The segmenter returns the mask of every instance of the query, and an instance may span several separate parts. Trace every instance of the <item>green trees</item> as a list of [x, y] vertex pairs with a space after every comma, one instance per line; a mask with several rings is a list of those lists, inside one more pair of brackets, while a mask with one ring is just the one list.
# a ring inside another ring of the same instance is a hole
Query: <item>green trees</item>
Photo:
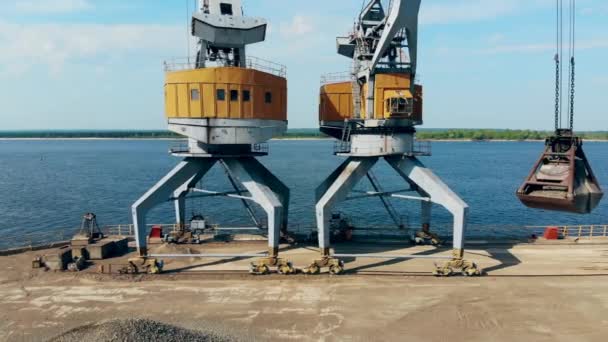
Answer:
[[[553, 133], [548, 131], [520, 130], [471, 129], [420, 129], [417, 133], [417, 138], [423, 140], [471, 140], [475, 141], [496, 140], [509, 140], [514, 141], [537, 140], [543, 140]], [[50, 139], [55, 138], [118, 138], [145, 139], [158, 139], [162, 138], [171, 139], [179, 139], [183, 136], [164, 130], [152, 131], [111, 131], [0, 131], [0, 138], [46, 138]], [[279, 139], [318, 138], [328, 138], [317, 129], [291, 129]], [[578, 135], [587, 140], [604, 140], [608, 141], [608, 132], [602, 131], [600, 132], [577, 132]]]

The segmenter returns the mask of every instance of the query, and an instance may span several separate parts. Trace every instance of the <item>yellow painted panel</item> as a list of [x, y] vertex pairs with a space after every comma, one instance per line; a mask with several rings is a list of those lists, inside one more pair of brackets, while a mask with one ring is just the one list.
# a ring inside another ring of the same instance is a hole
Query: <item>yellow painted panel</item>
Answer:
[[[374, 96], [376, 100], [374, 103], [373, 117], [376, 119], [384, 119], [386, 115], [384, 106], [386, 97], [392, 97], [396, 94], [401, 94], [409, 98], [415, 97], [414, 106], [415, 116], [419, 122], [422, 117], [422, 87], [416, 86], [416, 94], [412, 94], [410, 90], [411, 80], [410, 75], [406, 74], [377, 74], [375, 82]], [[352, 87], [351, 82], [340, 82], [342, 83], [328, 84], [323, 86], [320, 91], [319, 114], [319, 120], [328, 121], [338, 121], [349, 117], [354, 116], [353, 110]], [[365, 83], [361, 92], [361, 112], [364, 116], [367, 111], [367, 105], [366, 96], [368, 87]]]
[[[190, 110], [189, 117], [192, 117], [197, 118], [202, 116], [202, 98], [200, 86], [199, 84], [190, 84], [189, 86], [190, 104]], [[197, 94], [198, 94], [198, 98], [194, 98], [192, 97]]]
[[265, 114], [263, 105], [264, 101], [264, 91], [262, 87], [258, 86], [253, 86], [252, 92], [253, 106], [253, 110], [255, 114], [256, 118], [263, 119], [265, 118]]
[[385, 100], [389, 98], [400, 97], [409, 98], [413, 98], [411, 91], [408, 89], [403, 90], [399, 89], [401, 90], [385, 90], [384, 92], [383, 99]]
[[[272, 117], [273, 102], [277, 101], [276, 100], [276, 94], [273, 93], [271, 88], [267, 87], [261, 87], [261, 98], [260, 100], [262, 117], [265, 119], [268, 119]], [[272, 102], [267, 104], [266, 99], [266, 93], [269, 93], [268, 92], [272, 94]]]
[[[248, 119], [252, 118], [253, 108], [253, 102], [252, 93], [251, 91], [252, 87], [248, 86], [243, 86], [241, 89], [240, 98], [241, 102], [242, 114], [242, 118]], [[249, 100], [245, 102], [244, 94], [245, 90], [249, 92]]]
[[350, 117], [352, 114], [351, 108], [352, 106], [352, 96], [349, 94], [340, 94], [340, 104], [339, 108], [340, 114], [343, 117]]
[[178, 84], [177, 87], [177, 117], [189, 117], [189, 92], [187, 84]]
[[407, 74], [378, 74], [375, 79], [376, 85], [375, 83], [376, 88], [406, 89], [410, 87], [410, 76]]
[[341, 121], [350, 116], [352, 109], [352, 86], [350, 82], [344, 82], [338, 83], [324, 85], [321, 89], [320, 104], [320, 109], [319, 116], [321, 120], [328, 121]]
[[[287, 120], [287, 84], [286, 79], [255, 70], [229, 67], [227, 68], [211, 68], [172, 72], [166, 73], [166, 86], [174, 85], [178, 86], [177, 106], [178, 110], [174, 112], [167, 110], [167, 117], [179, 117], [183, 116], [215, 118], [260, 118], [276, 120]], [[190, 97], [191, 85], [197, 85], [201, 91], [200, 110], [194, 107]], [[242, 90], [247, 87], [252, 94], [250, 103], [242, 103]], [[230, 90], [239, 90], [239, 103], [230, 103]], [[226, 96], [224, 101], [216, 101], [216, 89], [224, 89]], [[264, 100], [266, 91], [272, 92], [272, 103], [266, 104]], [[187, 85], [183, 95], [187, 101], [187, 106], [182, 103], [182, 90], [180, 85]], [[167, 97], [166, 108], [172, 105]]]
[[[237, 119], [242, 118], [242, 110], [241, 106], [242, 102], [242, 94], [240, 90], [240, 86], [235, 84], [230, 84], [229, 89], [227, 93], [227, 99], [229, 107], [229, 117], [233, 119]], [[237, 100], [235, 101], [232, 100], [232, 92], [236, 90]]]
[[335, 115], [339, 117], [341, 116], [340, 109], [340, 94], [329, 94], [329, 113], [335, 113]]
[[167, 116], [172, 117], [177, 116], [177, 92], [176, 85], [175, 85], [170, 84], [165, 86], [165, 112]]
[[215, 84], [202, 84], [202, 88], [203, 110], [202, 117], [209, 118], [214, 118], [216, 115], [215, 103], [216, 105], [215, 96]]
[[287, 89], [285, 88], [281, 88], [282, 97], [282, 101], [281, 108], [279, 108], [279, 113], [282, 109], [283, 108], [288, 108], [288, 100]]
[[374, 97], [375, 98], [374, 105], [374, 116], [373, 114], [374, 119], [383, 119], [384, 113], [384, 105], [383, 100], [384, 88], [377, 87], [375, 88]]

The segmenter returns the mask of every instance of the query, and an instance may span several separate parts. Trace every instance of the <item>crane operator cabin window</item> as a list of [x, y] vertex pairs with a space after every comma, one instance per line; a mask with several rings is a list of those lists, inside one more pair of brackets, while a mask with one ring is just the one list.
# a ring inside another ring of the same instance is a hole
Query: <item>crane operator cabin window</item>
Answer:
[[233, 9], [232, 4], [226, 3], [220, 3], [220, 9], [221, 15], [227, 15], [232, 16], [233, 14]]

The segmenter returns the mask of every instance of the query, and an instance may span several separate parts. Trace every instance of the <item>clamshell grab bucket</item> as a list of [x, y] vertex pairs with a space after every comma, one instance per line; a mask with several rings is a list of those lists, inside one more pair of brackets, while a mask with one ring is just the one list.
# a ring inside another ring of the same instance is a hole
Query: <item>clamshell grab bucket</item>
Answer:
[[517, 192], [517, 196], [524, 205], [532, 208], [586, 214], [591, 213], [601, 201], [603, 193], [582, 148], [582, 139], [575, 137], [569, 132], [558, 132], [557, 136], [547, 138], [545, 150], [535, 165], [527, 179]]

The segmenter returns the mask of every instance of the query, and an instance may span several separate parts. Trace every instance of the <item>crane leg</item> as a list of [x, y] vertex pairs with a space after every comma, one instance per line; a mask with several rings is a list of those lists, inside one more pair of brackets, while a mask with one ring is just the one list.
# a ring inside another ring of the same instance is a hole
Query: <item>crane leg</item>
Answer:
[[280, 223], [280, 227], [281, 237], [285, 237], [287, 238], [289, 234], [288, 230], [289, 216], [290, 194], [290, 189], [277, 177], [266, 168], [260, 161], [255, 158], [250, 158], [250, 162], [256, 165], [257, 170], [258, 169], [265, 181], [267, 186], [273, 191], [278, 198], [283, 208]]
[[186, 197], [190, 189], [194, 188], [198, 182], [202, 179], [208, 170], [204, 172], [199, 172], [178, 188], [174, 192], [173, 199], [174, 197], [174, 205], [175, 209], [176, 223], [180, 229], [184, 229], [186, 222], [186, 216], [185, 209]]
[[260, 205], [267, 215], [268, 219], [268, 257], [260, 259], [253, 263], [251, 271], [255, 274], [267, 274], [270, 266], [276, 266], [279, 273], [286, 274], [292, 274], [296, 272], [291, 263], [278, 257], [280, 233], [280, 228], [283, 221], [283, 217], [286, 213], [279, 197], [273, 190], [269, 182], [268, 175], [269, 171], [260, 163], [252, 157], [244, 157], [242, 158], [228, 158], [224, 159], [224, 163], [231, 173], [247, 190], [251, 196], [251, 200]]
[[366, 176], [369, 171], [377, 162], [379, 158], [364, 158], [350, 157], [327, 178], [317, 189], [316, 218], [317, 222], [319, 246], [321, 251], [321, 259], [314, 261], [304, 272], [313, 274], [319, 272], [320, 268], [329, 266], [332, 273], [340, 273], [343, 266], [342, 262], [331, 257], [330, 252], [330, 230], [329, 223], [332, 208], [340, 202], [346, 199], [347, 196], [361, 179]]
[[430, 244], [435, 246], [439, 246], [443, 244], [443, 242], [439, 236], [431, 231], [431, 227], [432, 199], [425, 191], [419, 190], [420, 196], [424, 198], [429, 198], [429, 201], [421, 201], [421, 230], [416, 233], [415, 240], [416, 244]]
[[460, 270], [466, 276], [481, 275], [480, 271], [474, 263], [464, 260], [464, 236], [469, 208], [467, 204], [455, 193], [438, 177], [431, 170], [427, 168], [416, 158], [410, 157], [395, 156], [386, 158], [387, 162], [405, 179], [410, 183], [416, 184], [418, 188], [429, 196], [432, 202], [440, 205], [447, 209], [453, 216], [453, 259], [444, 265], [437, 268], [435, 275], [451, 275], [454, 270]]
[[146, 215], [150, 209], [169, 200], [176, 190], [194, 177], [203, 177], [206, 172], [215, 164], [216, 160], [211, 158], [202, 158], [196, 159], [192, 158], [188, 158], [181, 162], [137, 201], [132, 206], [132, 214], [134, 226], [136, 243], [140, 256], [145, 257], [148, 253], [147, 247], [146, 226]]

